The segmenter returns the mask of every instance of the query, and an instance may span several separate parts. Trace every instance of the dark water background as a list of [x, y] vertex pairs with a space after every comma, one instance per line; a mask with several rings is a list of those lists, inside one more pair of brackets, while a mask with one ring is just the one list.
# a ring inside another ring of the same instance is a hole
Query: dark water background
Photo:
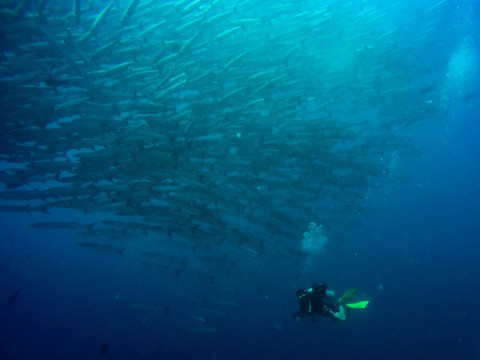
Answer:
[[[120, 240], [119, 246], [129, 249], [123, 255], [92, 251], [76, 246], [85, 239], [72, 230], [38, 230], [28, 225], [54, 217], [56, 221], [93, 221], [96, 214], [87, 215], [65, 210], [52, 211], [52, 215], [1, 213], [0, 272], [0, 359], [100, 359], [100, 348], [108, 342], [105, 359], [319, 359], [480, 359], [480, 316], [478, 312], [480, 293], [480, 159], [480, 99], [478, 95], [468, 100], [456, 99], [438, 119], [417, 125], [411, 129], [411, 138], [423, 151], [398, 165], [398, 174], [402, 181], [394, 184], [389, 191], [372, 194], [371, 208], [358, 219], [362, 227], [340, 229], [342, 242], [328, 245], [325, 252], [311, 260], [308, 266], [288, 264], [281, 268], [268, 270], [272, 275], [262, 288], [252, 287], [249, 277], [232, 277], [230, 304], [214, 302], [220, 289], [139, 264], [136, 254], [147, 248], [152, 238], [143, 237]], [[339, 294], [352, 287], [357, 288], [357, 296], [372, 301], [365, 310], [351, 310], [347, 323], [338, 324], [329, 319], [305, 320], [297, 324], [290, 316], [297, 308], [294, 292], [297, 288], [310, 286], [315, 281], [325, 282]], [[295, 281], [285, 282], [281, 273], [300, 272]], [[222, 314], [199, 312], [198, 308], [221, 309]], [[18, 297], [11, 298], [18, 289]]]

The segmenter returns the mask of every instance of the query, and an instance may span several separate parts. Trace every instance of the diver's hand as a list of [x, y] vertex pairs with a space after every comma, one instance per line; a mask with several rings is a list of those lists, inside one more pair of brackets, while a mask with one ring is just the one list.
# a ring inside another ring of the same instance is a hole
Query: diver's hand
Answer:
[[324, 303], [323, 307], [323, 311], [324, 315], [326, 313], [331, 313], [329, 314], [333, 315], [336, 313], [333, 310], [326, 305]]
[[302, 317], [301, 313], [297, 312], [299, 313], [296, 313], [292, 314], [292, 318], [293, 317], [296, 319], [297, 323], [301, 320], [303, 316]]

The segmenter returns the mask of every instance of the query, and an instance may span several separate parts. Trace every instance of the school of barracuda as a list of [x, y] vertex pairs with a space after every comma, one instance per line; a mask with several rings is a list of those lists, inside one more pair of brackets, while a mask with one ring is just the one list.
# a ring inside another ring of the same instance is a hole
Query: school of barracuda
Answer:
[[[408, 139], [409, 128], [435, 116], [442, 58], [425, 56], [440, 28], [445, 0], [429, 7], [398, 2], [289, 1], [223, 0], [4, 1], [0, 8], [1, 54], [0, 190], [1, 211], [43, 212], [59, 208], [139, 217], [141, 221], [102, 220], [87, 224], [79, 222], [46, 222], [33, 225], [39, 228], [72, 228], [86, 235], [112, 237], [165, 234], [173, 246], [194, 249], [199, 259], [230, 272], [236, 256], [244, 256], [260, 266], [265, 258], [301, 254], [301, 237], [312, 220], [326, 228], [351, 224], [368, 206], [368, 195], [396, 182], [391, 164], [416, 154]], [[188, 262], [158, 253], [143, 253], [143, 261], [170, 269], [178, 267], [188, 271]], [[93, 240], [78, 245], [106, 250], [112, 249]], [[121, 254], [123, 249], [111, 248]]]

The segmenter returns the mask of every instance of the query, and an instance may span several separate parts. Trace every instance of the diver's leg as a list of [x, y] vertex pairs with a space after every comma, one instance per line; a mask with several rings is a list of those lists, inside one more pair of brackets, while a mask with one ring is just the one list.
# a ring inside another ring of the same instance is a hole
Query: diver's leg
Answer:
[[339, 311], [335, 313], [333, 313], [334, 318], [342, 321], [344, 321], [346, 320], [346, 313], [343, 305], [340, 305], [339, 307]]
[[330, 290], [326, 290], [326, 297], [329, 298], [334, 298], [335, 296], [335, 291]]

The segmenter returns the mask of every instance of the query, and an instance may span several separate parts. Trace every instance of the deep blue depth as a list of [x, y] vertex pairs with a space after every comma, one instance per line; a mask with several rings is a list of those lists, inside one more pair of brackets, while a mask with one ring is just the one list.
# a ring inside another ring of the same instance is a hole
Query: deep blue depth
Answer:
[[[333, 253], [324, 255], [328, 268], [319, 264], [320, 271], [306, 275], [302, 287], [320, 279], [338, 292], [356, 286], [371, 302], [366, 310], [352, 311], [346, 324], [334, 324], [330, 319], [318, 319], [314, 324], [307, 320], [297, 325], [290, 316], [297, 308], [293, 284], [282, 284], [281, 279], [272, 279], [272, 287], [250, 293], [248, 279], [240, 286], [246, 290], [237, 301], [240, 305], [214, 324], [221, 330], [212, 334], [189, 334], [181, 330], [190, 311], [172, 297], [172, 290], [182, 288], [182, 283], [139, 265], [131, 258], [80, 251], [75, 244], [77, 235], [69, 231], [43, 231], [29, 228], [27, 223], [37, 221], [30, 215], [2, 214], [1, 273], [1, 356], [6, 359], [75, 359], [96, 358], [103, 342], [109, 341], [108, 358], [131, 358], [166, 359], [175, 357], [204, 359], [221, 358], [273, 358], [288, 359], [296, 356], [347, 359], [359, 356], [372, 359], [437, 358], [477, 359], [480, 355], [478, 322], [480, 318], [475, 310], [480, 292], [478, 260], [479, 251], [480, 171], [477, 155], [480, 149], [476, 137], [480, 129], [474, 112], [468, 111], [449, 125], [449, 131], [433, 131], [433, 137], [421, 134], [418, 139], [426, 144], [426, 155], [408, 165], [411, 180], [395, 193], [378, 200], [381, 208], [363, 219], [366, 225], [361, 231], [349, 234], [346, 242]], [[160, 305], [160, 310], [133, 310], [122, 306], [123, 299]], [[6, 303], [16, 289], [22, 289], [12, 304]], [[472, 110], [478, 109], [478, 103], [471, 103]], [[201, 289], [193, 289], [195, 294], [201, 294]], [[168, 315], [163, 311], [165, 306], [169, 307]]]

